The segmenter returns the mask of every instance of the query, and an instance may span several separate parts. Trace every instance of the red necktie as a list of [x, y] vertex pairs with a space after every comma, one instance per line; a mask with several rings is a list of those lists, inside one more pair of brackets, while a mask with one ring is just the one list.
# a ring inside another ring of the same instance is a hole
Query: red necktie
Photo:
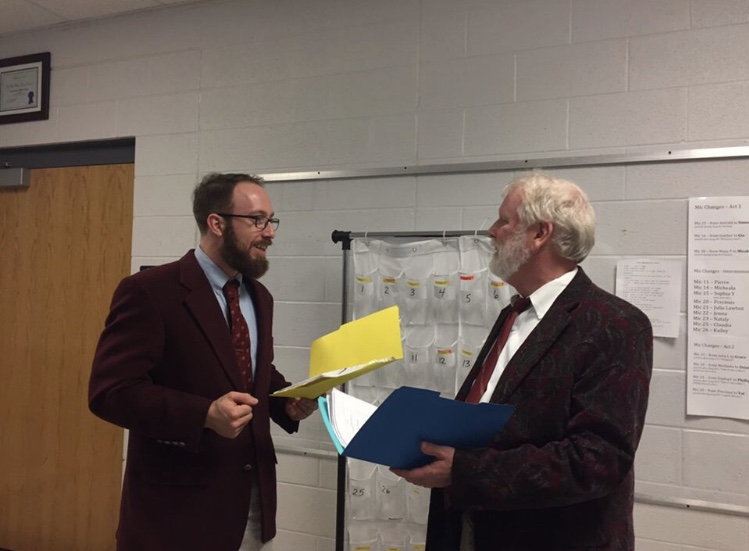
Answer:
[[229, 308], [229, 322], [231, 333], [232, 343], [239, 367], [248, 392], [252, 387], [252, 366], [250, 350], [250, 340], [249, 329], [245, 319], [241, 312], [239, 302], [239, 281], [235, 279], [229, 279], [222, 289]]
[[467, 403], [478, 403], [485, 392], [494, 370], [500, 353], [506, 342], [515, 320], [521, 312], [525, 310], [532, 304], [528, 297], [519, 298], [512, 303], [511, 310], [500, 329], [497, 339], [487, 355], [477, 376], [465, 400]]

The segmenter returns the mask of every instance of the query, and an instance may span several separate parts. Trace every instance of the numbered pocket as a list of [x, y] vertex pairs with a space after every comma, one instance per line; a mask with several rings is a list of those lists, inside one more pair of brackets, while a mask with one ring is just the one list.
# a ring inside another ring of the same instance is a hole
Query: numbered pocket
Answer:
[[488, 298], [487, 296], [487, 317], [488, 323], [493, 323], [497, 318], [502, 309], [510, 304], [510, 297], [515, 293], [513, 287], [492, 274], [491, 273], [487, 279]]
[[444, 274], [432, 276], [432, 294], [431, 299], [433, 303], [434, 318], [437, 323], [458, 323], [457, 295], [458, 279], [457, 274]]
[[375, 478], [376, 480], [376, 495], [378, 518], [382, 520], [404, 519], [406, 515], [406, 502], [405, 493], [406, 481], [388, 470], [387, 467], [377, 466]]
[[460, 322], [467, 325], [484, 326], [486, 319], [486, 270], [474, 273], [462, 273], [459, 277], [460, 286], [459, 299], [459, 310]]
[[455, 387], [456, 394], [473, 368], [486, 338], [489, 332], [489, 328], [473, 326], [467, 326], [462, 328], [459, 344], [460, 353], [459, 356], [459, 364], [456, 372]]
[[407, 512], [409, 522], [420, 524], [426, 524], [428, 516], [430, 498], [431, 490], [408, 483], [406, 492], [407, 496]]
[[378, 303], [375, 290], [377, 272], [373, 272], [368, 274], [355, 274], [354, 279], [354, 318], [358, 319], [374, 312], [378, 309]]
[[380, 551], [377, 534], [377, 529], [375, 524], [370, 522], [361, 522], [353, 521], [348, 523], [348, 527], [349, 551]]
[[438, 391], [442, 394], [449, 397], [453, 397], [455, 392], [455, 375], [457, 367], [458, 349], [458, 339], [459, 327], [456, 323], [455, 325], [438, 325], [435, 338], [435, 364], [433, 369], [432, 384], [428, 387]]
[[371, 520], [377, 518], [377, 509], [375, 492], [376, 486], [375, 466], [366, 462], [352, 459], [348, 461], [349, 473], [349, 478], [347, 488], [348, 506], [351, 518], [355, 520]]

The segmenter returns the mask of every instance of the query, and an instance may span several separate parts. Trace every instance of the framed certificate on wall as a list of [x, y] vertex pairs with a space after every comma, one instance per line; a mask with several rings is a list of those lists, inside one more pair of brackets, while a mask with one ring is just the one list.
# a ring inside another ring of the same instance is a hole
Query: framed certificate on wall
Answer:
[[3, 59], [0, 60], [0, 124], [6, 124], [49, 119], [49, 108], [50, 52], [42, 53]]

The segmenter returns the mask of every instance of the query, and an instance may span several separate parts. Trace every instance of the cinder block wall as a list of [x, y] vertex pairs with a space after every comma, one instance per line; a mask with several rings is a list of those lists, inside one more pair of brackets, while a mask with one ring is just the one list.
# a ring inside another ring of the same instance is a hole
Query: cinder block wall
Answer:
[[[749, 132], [749, 2], [743, 0], [241, 0], [204, 3], [91, 22], [77, 26], [8, 36], [0, 39], [0, 58], [50, 50], [53, 58], [50, 120], [0, 126], [0, 147], [136, 136], [136, 172], [133, 267], [175, 259], [198, 242], [190, 210], [189, 190], [208, 171], [274, 172], [647, 152], [746, 145]], [[309, 342], [340, 324], [341, 252], [330, 240], [331, 230], [375, 231], [473, 229], [494, 217], [501, 188], [511, 175], [470, 175], [275, 183], [268, 187], [282, 226], [271, 252], [272, 268], [266, 279], [277, 300], [275, 336], [278, 366], [295, 381], [305, 374]], [[687, 197], [702, 195], [747, 195], [746, 161], [606, 167], [557, 171], [583, 185], [594, 201], [600, 219], [598, 243], [585, 268], [601, 286], [613, 290], [615, 260], [623, 256], [686, 257]], [[740, 421], [685, 418], [686, 335], [677, 340], [658, 339], [651, 406], [638, 464], [639, 492], [678, 496], [684, 487], [701, 488], [704, 500], [748, 505], [749, 486], [745, 465], [731, 459], [749, 456], [749, 425]], [[301, 549], [333, 550], [335, 506], [335, 460], [281, 452], [278, 551]], [[638, 551], [745, 551], [749, 546], [749, 518], [639, 503], [636, 508]], [[315, 418], [295, 440], [278, 435], [280, 446], [315, 447], [324, 435]], [[697, 468], [681, 468], [686, 455]]]

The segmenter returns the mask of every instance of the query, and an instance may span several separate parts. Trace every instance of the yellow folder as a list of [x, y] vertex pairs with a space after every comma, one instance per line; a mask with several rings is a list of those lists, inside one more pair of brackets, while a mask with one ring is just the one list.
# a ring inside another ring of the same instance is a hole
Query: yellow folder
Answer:
[[395, 361], [403, 358], [398, 306], [394, 306], [344, 324], [337, 330], [315, 340], [311, 345], [310, 358], [309, 378], [273, 393], [271, 396], [315, 398], [348, 381]]

